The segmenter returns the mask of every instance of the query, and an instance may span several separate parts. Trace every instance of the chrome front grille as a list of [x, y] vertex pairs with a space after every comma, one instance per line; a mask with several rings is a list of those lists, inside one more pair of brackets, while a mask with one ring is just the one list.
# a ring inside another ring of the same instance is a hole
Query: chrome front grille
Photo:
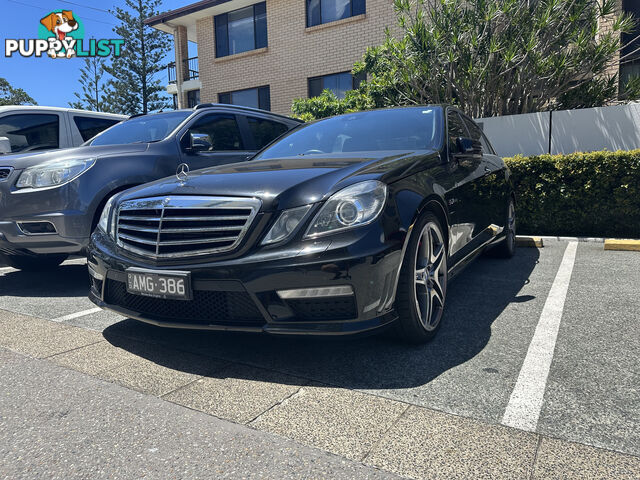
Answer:
[[6, 180], [8, 178], [11, 173], [13, 169], [12, 167], [0, 167], [0, 181]]
[[123, 248], [138, 254], [158, 258], [171, 258], [227, 252], [232, 250], [238, 246], [261, 207], [260, 199], [250, 198], [193, 196], [168, 196], [132, 200], [123, 202], [118, 208], [117, 223], [117, 243]]

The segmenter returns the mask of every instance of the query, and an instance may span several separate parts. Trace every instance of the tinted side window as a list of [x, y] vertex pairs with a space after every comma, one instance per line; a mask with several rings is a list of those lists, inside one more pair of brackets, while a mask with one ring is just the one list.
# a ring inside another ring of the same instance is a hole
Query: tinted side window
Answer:
[[118, 121], [120, 120], [100, 118], [93, 117], [73, 116], [73, 119], [82, 137], [83, 141], [86, 141], [92, 138], [99, 133], [113, 125], [120, 122]]
[[59, 148], [59, 116], [54, 114], [17, 114], [15, 115], [10, 115], [0, 118], [0, 137], [7, 137], [10, 142], [12, 152], [25, 152]]
[[189, 129], [187, 133], [183, 138], [183, 147], [187, 146], [190, 133], [206, 134], [212, 146], [211, 151], [220, 151], [241, 150], [244, 148], [239, 128], [235, 116], [230, 114], [210, 114], [202, 117], [195, 122]]
[[254, 117], [247, 117], [248, 123], [256, 145], [257, 149], [261, 149], [275, 139], [287, 131], [288, 127], [282, 123]]
[[493, 153], [484, 136], [481, 129], [477, 124], [467, 117], [463, 117], [464, 120], [470, 135], [472, 139], [481, 142], [483, 154], [493, 154]]
[[453, 110], [449, 110], [447, 113], [447, 123], [449, 148], [449, 152], [452, 154], [459, 153], [458, 145], [456, 141], [458, 137], [466, 137], [468, 134], [460, 117], [457, 112]]

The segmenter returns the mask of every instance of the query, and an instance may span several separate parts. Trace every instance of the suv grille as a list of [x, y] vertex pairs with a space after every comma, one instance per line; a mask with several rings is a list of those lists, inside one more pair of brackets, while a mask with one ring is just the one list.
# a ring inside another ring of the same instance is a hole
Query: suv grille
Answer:
[[9, 176], [11, 174], [12, 168], [10, 167], [0, 167], [0, 181], [6, 180]]
[[139, 199], [123, 202], [118, 209], [117, 228], [117, 237], [118, 245], [135, 253], [156, 258], [172, 258], [225, 252], [234, 249], [241, 241], [259, 210], [261, 204], [260, 200], [252, 198], [177, 196]]

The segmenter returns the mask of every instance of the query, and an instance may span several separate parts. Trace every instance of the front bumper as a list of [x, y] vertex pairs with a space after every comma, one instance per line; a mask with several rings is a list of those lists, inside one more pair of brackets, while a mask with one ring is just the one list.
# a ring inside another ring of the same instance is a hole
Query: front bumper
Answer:
[[[0, 181], [0, 253], [13, 255], [54, 254], [75, 254], [84, 251], [88, 245], [93, 217], [93, 212], [79, 193], [78, 180], [56, 188], [37, 191], [20, 192], [13, 186], [22, 170], [14, 170], [6, 180]], [[47, 222], [54, 226], [55, 233], [29, 234], [20, 228], [20, 223], [31, 223]]]
[[[283, 334], [346, 335], [377, 329], [394, 321], [396, 317], [393, 306], [398, 275], [402, 256], [403, 238], [386, 239], [382, 227], [375, 223], [366, 227], [318, 241], [298, 242], [294, 245], [273, 249], [258, 249], [236, 259], [215, 262], [202, 259], [197, 263], [163, 265], [136, 258], [116, 245], [110, 238], [98, 231], [94, 233], [88, 251], [88, 262], [91, 279], [90, 299], [99, 306], [138, 320], [163, 327], [261, 332]], [[191, 301], [158, 299], [126, 293], [126, 269], [132, 267], [156, 270], [190, 271], [194, 296]], [[277, 292], [281, 290], [341, 286], [352, 286], [353, 296], [295, 299], [282, 299]]]

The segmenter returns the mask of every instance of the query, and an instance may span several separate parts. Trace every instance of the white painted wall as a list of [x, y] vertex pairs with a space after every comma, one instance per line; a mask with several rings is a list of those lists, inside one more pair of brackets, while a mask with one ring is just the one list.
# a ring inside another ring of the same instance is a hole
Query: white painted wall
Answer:
[[556, 154], [561, 153], [565, 154], [579, 151], [618, 150], [628, 150], [640, 148], [640, 104], [634, 104], [584, 109], [549, 112], [477, 119], [478, 123], [482, 124], [485, 133], [500, 156], [527, 155], [536, 155], [549, 152], [549, 135], [551, 119], [551, 153]]

